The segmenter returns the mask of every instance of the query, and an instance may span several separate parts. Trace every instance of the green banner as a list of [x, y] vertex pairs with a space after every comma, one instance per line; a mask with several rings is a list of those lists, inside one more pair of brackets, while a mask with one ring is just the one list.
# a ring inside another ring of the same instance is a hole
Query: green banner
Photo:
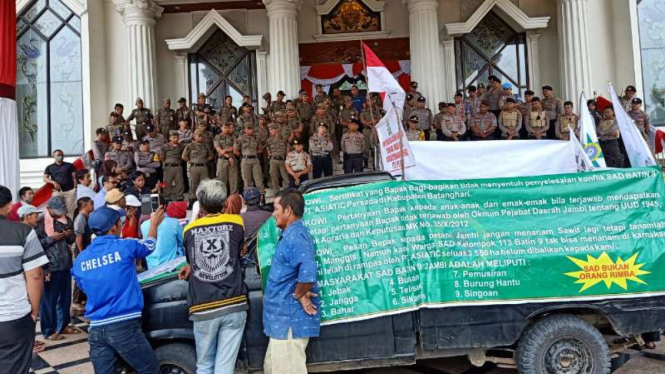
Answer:
[[[306, 195], [305, 223], [316, 242], [322, 323], [332, 323], [356, 320], [426, 307], [442, 307], [459, 305], [499, 304], [618, 297], [636, 297], [665, 292], [665, 221], [663, 176], [657, 167], [547, 176], [480, 180], [385, 182], [324, 191]], [[280, 231], [271, 218], [260, 230], [259, 257], [265, 283]]]

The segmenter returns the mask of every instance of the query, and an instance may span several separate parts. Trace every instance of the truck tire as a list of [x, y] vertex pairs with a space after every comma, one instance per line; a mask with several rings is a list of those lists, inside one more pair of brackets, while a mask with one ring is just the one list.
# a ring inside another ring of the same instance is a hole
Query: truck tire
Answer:
[[196, 374], [196, 362], [197, 358], [195, 348], [194, 346], [183, 343], [171, 343], [158, 347], [155, 352], [159, 362], [161, 374]]
[[571, 315], [554, 315], [543, 319], [537, 322], [530, 327], [520, 340], [516, 355], [519, 374], [610, 374], [610, 355], [608, 346], [600, 332], [592, 325], [581, 319]]

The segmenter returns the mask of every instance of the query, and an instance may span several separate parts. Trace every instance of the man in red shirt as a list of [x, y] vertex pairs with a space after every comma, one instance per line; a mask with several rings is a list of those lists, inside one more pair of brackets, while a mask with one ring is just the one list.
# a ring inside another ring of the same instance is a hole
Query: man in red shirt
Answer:
[[19, 190], [19, 195], [20, 201], [13, 205], [7, 218], [12, 221], [19, 222], [20, 218], [18, 214], [18, 210], [25, 204], [28, 205], [32, 205], [33, 200], [34, 196], [34, 192], [32, 188], [28, 187], [24, 187]]

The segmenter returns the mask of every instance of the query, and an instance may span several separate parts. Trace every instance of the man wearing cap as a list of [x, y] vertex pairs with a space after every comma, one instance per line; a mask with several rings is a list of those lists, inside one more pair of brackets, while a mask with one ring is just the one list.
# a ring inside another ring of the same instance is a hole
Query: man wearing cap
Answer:
[[113, 110], [110, 114], [109, 118], [109, 122], [106, 128], [108, 133], [112, 136], [117, 134], [118, 132], [122, 132], [124, 126], [126, 121], [123, 115], [124, 107], [121, 103], [116, 103]]
[[99, 161], [104, 162], [104, 156], [108, 150], [109, 146], [108, 139], [108, 133], [106, 129], [102, 127], [96, 130], [96, 136], [97, 138], [93, 141], [91, 149], [92, 149], [95, 161]]
[[224, 123], [231, 121], [235, 121], [238, 116], [238, 109], [232, 105], [233, 99], [231, 96], [227, 95], [224, 100], [224, 104], [219, 109], [220, 120]]
[[144, 107], [144, 103], [141, 98], [137, 98], [135, 104], [136, 104], [136, 108], [132, 110], [131, 114], [127, 118], [126, 122], [130, 122], [135, 119], [136, 123], [135, 131], [138, 139], [142, 139], [146, 133], [145, 127], [149, 121], [149, 117], [152, 116], [151, 110]]
[[160, 154], [160, 160], [163, 166], [163, 179], [164, 185], [162, 193], [167, 201], [179, 201], [183, 200], [184, 196], [185, 185], [181, 161], [184, 150], [184, 146], [179, 143], [179, 132], [171, 130], [170, 135], [169, 142], [162, 147]]
[[[279, 125], [275, 123], [271, 123], [269, 126], [269, 131], [270, 135], [266, 143], [266, 151], [269, 158], [269, 163], [270, 185], [276, 191], [287, 188], [288, 184], [289, 176], [285, 167], [286, 156], [288, 151], [287, 140], [283, 138], [279, 132]], [[281, 189], [280, 186], [280, 177], [281, 179]]]
[[292, 188], [297, 188], [304, 182], [308, 180], [308, 175], [312, 168], [312, 164], [310, 155], [304, 151], [304, 143], [298, 139], [294, 139], [292, 143], [293, 149], [286, 157], [285, 166], [287, 173], [288, 171], [289, 187]]
[[199, 129], [194, 132], [194, 141], [185, 147], [182, 157], [183, 161], [188, 162], [190, 186], [190, 192], [194, 193], [198, 187], [201, 181], [206, 179], [209, 177], [206, 163], [214, 158], [211, 149], [205, 144], [204, 131]]
[[570, 101], [564, 102], [564, 113], [558, 118], [556, 126], [557, 126], [556, 130], [557, 138], [561, 140], [570, 140], [570, 135], [571, 127], [573, 132], [579, 140], [580, 131], [579, 124], [579, 116], [573, 112], [574, 104]]
[[535, 92], [531, 90], [526, 90], [524, 93], [524, 101], [517, 106], [518, 111], [519, 110], [522, 117], [522, 128], [520, 132], [520, 136], [526, 138], [527, 134], [526, 126], [524, 124], [528, 115], [531, 110], [531, 102], [534, 96], [535, 96]]
[[497, 117], [499, 116], [501, 110], [500, 101], [502, 93], [501, 81], [498, 77], [494, 75], [489, 75], [488, 79], [490, 86], [489, 90], [483, 95], [483, 100], [488, 102], [489, 107], [489, 111]]
[[175, 110], [175, 121], [178, 126], [181, 121], [186, 121], [191, 128], [193, 113], [188, 107], [187, 104], [187, 100], [183, 97], [178, 100], [179, 107]]
[[362, 126], [362, 132], [365, 137], [365, 145], [364, 149], [365, 167], [368, 167], [367, 163], [369, 162], [370, 156], [374, 156], [374, 151], [377, 140], [375, 127], [383, 116], [380, 109], [373, 100], [367, 100], [364, 104], [364, 108], [360, 115], [360, 119]]
[[[35, 345], [35, 324], [38, 316], [42, 294], [44, 277], [42, 267], [49, 262], [33, 227], [6, 220], [12, 205], [12, 192], [4, 186], [0, 186], [0, 251], [3, 255], [0, 271], [0, 287], [3, 291], [0, 295], [0, 352], [0, 366], [5, 373], [27, 374], [31, 369], [33, 349]], [[27, 205], [23, 206], [28, 209]]]
[[234, 149], [235, 155], [241, 158], [240, 168], [242, 178], [244, 183], [244, 187], [257, 187], [262, 193], [264, 189], [263, 180], [263, 176], [260, 163], [258, 159], [259, 152], [262, 152], [262, 147], [258, 139], [254, 133], [254, 127], [249, 125], [244, 128], [243, 134], [235, 140]]
[[325, 121], [318, 122], [318, 129], [317, 133], [311, 136], [309, 140], [309, 149], [312, 157], [313, 171], [313, 179], [319, 179], [322, 175], [326, 177], [333, 175], [333, 163], [331, 153], [334, 148], [333, 141], [328, 132], [328, 125]]
[[135, 262], [149, 255], [155, 249], [158, 227], [165, 216], [161, 207], [149, 217], [150, 227], [144, 240], [120, 239], [122, 227], [120, 212], [103, 206], [90, 215], [88, 222], [90, 228], [97, 237], [88, 248], [78, 256], [72, 269], [73, 276], [78, 285], [88, 296], [85, 315], [90, 321], [89, 334], [90, 356], [95, 373], [109, 374], [114, 372], [119, 356], [139, 374], [159, 374], [159, 363], [140, 326], [140, 320], [143, 307], [143, 297], [136, 271]]
[[170, 130], [177, 130], [177, 124], [175, 116], [175, 111], [171, 107], [171, 98], [164, 98], [162, 102], [163, 106], [157, 112], [155, 119], [155, 125], [159, 130], [164, 137], [168, 136]]
[[514, 101], [514, 104], [517, 104], [522, 101], [518, 94], [514, 94], [512, 91], [513, 86], [511, 83], [507, 82], [502, 84], [502, 92], [499, 101], [499, 105], [502, 111], [504, 107], [507, 99], [511, 97]]
[[270, 93], [268, 92], [266, 92], [262, 97], [266, 104], [266, 106], [261, 108], [263, 112], [263, 114], [270, 117], [270, 111], [272, 103], [272, 97]]
[[[295, 105], [291, 103], [288, 103], [286, 108], [285, 119], [289, 129], [294, 133], [294, 138], [298, 133], [302, 134], [304, 130], [304, 126], [302, 121], [300, 119]], [[307, 126], [309, 129], [309, 122], [307, 122]], [[302, 103], [302, 101], [299, 102]]]
[[227, 122], [222, 125], [222, 133], [221, 133], [215, 137], [214, 144], [218, 157], [216, 172], [217, 178], [221, 180], [227, 188], [232, 194], [236, 194], [238, 191], [239, 179], [238, 162], [234, 153], [234, 146], [236, 138], [234, 130], [231, 122]]
[[19, 222], [27, 225], [31, 227], [36, 228], [39, 221], [39, 217], [41, 213], [37, 208], [31, 205], [27, 204], [22, 206], [18, 209], [17, 214], [19, 217]]
[[206, 95], [203, 93], [199, 93], [197, 96], [197, 102], [193, 109], [194, 113], [194, 121], [197, 128], [200, 123], [204, 121], [207, 125], [209, 115], [214, 115], [215, 113], [211, 106], [206, 102]]
[[418, 116], [412, 116], [408, 121], [408, 128], [406, 132], [407, 139], [410, 141], [421, 141], [425, 140], [425, 136], [423, 131], [418, 128]]
[[454, 104], [456, 109], [455, 112], [455, 116], [459, 118], [462, 122], [467, 123], [467, 118], [471, 112], [471, 110], [467, 104], [464, 100], [464, 95], [462, 91], [457, 91], [454, 96]]
[[342, 133], [346, 133], [348, 130], [349, 124], [351, 121], [351, 119], [359, 119], [359, 112], [354, 108], [353, 103], [351, 98], [347, 96], [344, 102], [344, 107], [339, 113], [339, 121], [342, 128]]
[[166, 136], [162, 134], [157, 132], [157, 126], [150, 124], [146, 126], [147, 135], [142, 139], [149, 142], [149, 146], [150, 151], [154, 152], [158, 152], [161, 148], [166, 142]]
[[411, 94], [414, 100], [417, 101], [422, 95], [418, 90], [418, 83], [414, 81], [413, 80], [410, 84], [408, 94]]
[[498, 126], [501, 132], [502, 139], [507, 140], [520, 139], [520, 132], [523, 122], [521, 114], [516, 108], [514, 98], [506, 96], [503, 108], [498, 119]]
[[243, 192], [243, 199], [247, 208], [246, 211], [240, 214], [243, 220], [245, 231], [244, 233], [246, 242], [248, 246], [247, 251], [251, 253], [256, 249], [256, 236], [262, 224], [268, 220], [272, 214], [272, 212], [262, 208], [260, 204], [260, 191], [254, 187], [248, 187]]
[[241, 130], [247, 125], [251, 125], [255, 128], [258, 120], [257, 116], [253, 114], [253, 108], [251, 104], [247, 103], [242, 103], [241, 108], [242, 113], [237, 119], [236, 124]]
[[47, 204], [47, 211], [39, 221], [35, 231], [49, 260], [40, 310], [40, 320], [42, 335], [49, 340], [61, 340], [65, 338], [61, 334], [77, 334], [81, 332], [69, 326], [72, 288], [71, 279], [72, 254], [69, 247], [75, 243], [75, 238], [72, 220], [66, 215], [67, 209], [64, 199], [58, 196], [53, 196]]
[[[133, 155], [133, 153], [138, 149], [138, 145], [139, 141], [134, 139], [131, 129], [126, 129], [122, 134], [117, 136], [122, 137], [122, 143], [121, 150], [129, 152]], [[111, 150], [113, 145], [113, 138], [111, 144]]]
[[621, 102], [622, 106], [626, 112], [631, 111], [632, 101], [635, 96], [637, 91], [635, 86], [631, 85], [630, 85], [626, 87], [624, 94], [621, 98]]
[[76, 170], [73, 164], [64, 161], [64, 152], [57, 148], [53, 153], [54, 163], [46, 167], [43, 176], [43, 181], [46, 183], [51, 185], [53, 189], [53, 196], [62, 196], [67, 205], [67, 210], [65, 213], [72, 217], [76, 208], [76, 191], [77, 185]]
[[328, 97], [327, 93], [323, 91], [323, 87], [320, 83], [315, 86], [316, 94], [314, 97], [314, 104], [318, 106], [319, 105], [325, 102]]
[[540, 98], [536, 97], [533, 97], [531, 103], [532, 108], [525, 121], [525, 127], [527, 128], [528, 136], [533, 139], [545, 139], [550, 125], [549, 115], [547, 111], [543, 109]]
[[548, 115], [549, 125], [547, 132], [547, 137], [550, 139], [556, 139], [556, 124], [559, 116], [563, 114], [564, 110], [563, 105], [563, 100], [554, 96], [552, 87], [548, 85], [542, 86], [543, 97], [541, 100], [542, 109], [546, 111]]
[[418, 125], [420, 129], [424, 132], [426, 141], [430, 141], [430, 133], [432, 128], [433, 122], [434, 117], [430, 109], [426, 107], [426, 98], [423, 96], [419, 96], [417, 100], [416, 108], [412, 109], [409, 114], [409, 118], [416, 116], [418, 119]]
[[117, 169], [121, 169], [123, 173], [130, 174], [134, 167], [133, 162], [133, 151], [128, 151], [122, 150], [123, 141], [125, 140], [120, 136], [116, 136], [113, 138], [112, 149], [105, 154], [105, 160], [111, 160], [115, 161], [117, 165]]
[[344, 155], [344, 173], [346, 174], [363, 172], [363, 159], [364, 135], [357, 130], [361, 122], [355, 118], [349, 122], [348, 132], [343, 135], [341, 141], [341, 149]]
[[467, 87], [468, 97], [463, 101], [466, 103], [468, 110], [467, 125], [469, 125], [473, 116], [480, 111], [480, 106], [482, 99], [478, 93], [476, 85], [471, 85]]
[[486, 101], [482, 101], [479, 112], [474, 115], [471, 121], [472, 140], [494, 140], [494, 133], [498, 126], [496, 116], [489, 111], [489, 103]]
[[271, 118], [274, 120], [276, 116], [274, 116], [276, 112], [282, 112], [286, 109], [286, 105], [283, 100], [284, 100], [285, 94], [284, 92], [280, 90], [277, 94], [277, 100], [271, 103], [270, 106], [270, 110], [269, 110]]
[[652, 144], [649, 140], [649, 135], [651, 131], [651, 125], [649, 116], [641, 109], [642, 105], [642, 100], [639, 98], [633, 98], [631, 101], [630, 109], [627, 113], [633, 120], [635, 124], [644, 138], [648, 144]]
[[464, 122], [461, 117], [457, 115], [457, 106], [453, 103], [449, 103], [447, 107], [447, 115], [442, 116], [441, 129], [443, 136], [443, 140], [450, 141], [461, 141], [466, 133], [466, 126]]
[[413, 95], [409, 93], [405, 96], [405, 100], [403, 109], [402, 114], [403, 124], [405, 128], [408, 128], [408, 119], [411, 115], [411, 111], [416, 108], [416, 100]]

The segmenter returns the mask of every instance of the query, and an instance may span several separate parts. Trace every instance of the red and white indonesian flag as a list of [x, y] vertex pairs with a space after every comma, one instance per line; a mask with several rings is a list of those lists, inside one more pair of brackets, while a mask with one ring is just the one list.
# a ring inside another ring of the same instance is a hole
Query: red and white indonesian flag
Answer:
[[375, 92], [380, 94], [383, 102], [383, 109], [388, 113], [390, 108], [394, 107], [397, 108], [398, 115], [401, 115], [401, 109], [403, 108], [406, 94], [392, 74], [385, 66], [382, 62], [376, 55], [365, 43], [361, 42], [365, 57], [367, 83], [369, 92]]

